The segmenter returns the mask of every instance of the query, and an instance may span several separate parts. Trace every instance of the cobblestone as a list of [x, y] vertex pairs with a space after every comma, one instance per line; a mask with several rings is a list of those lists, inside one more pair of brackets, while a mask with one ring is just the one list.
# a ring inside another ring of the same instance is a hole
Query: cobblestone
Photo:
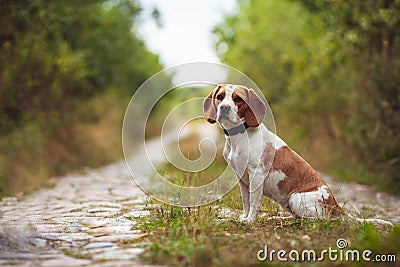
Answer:
[[134, 228], [135, 224], [135, 217], [149, 215], [148, 211], [144, 210], [145, 204], [145, 195], [133, 182], [124, 162], [118, 162], [97, 170], [89, 170], [81, 174], [77, 173], [55, 179], [53, 188], [44, 188], [33, 194], [21, 199], [10, 197], [3, 198], [0, 202], [0, 266], [7, 266], [136, 266], [142, 266], [138, 256], [143, 250], [140, 246], [140, 239], [146, 235]]

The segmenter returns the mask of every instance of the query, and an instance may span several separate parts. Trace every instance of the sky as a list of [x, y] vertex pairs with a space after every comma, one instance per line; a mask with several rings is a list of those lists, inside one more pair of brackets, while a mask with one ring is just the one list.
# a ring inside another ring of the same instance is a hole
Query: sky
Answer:
[[[161, 62], [167, 67], [190, 62], [204, 61], [209, 62], [220, 62], [216, 54], [214, 47], [214, 40], [211, 32], [214, 26], [223, 21], [224, 15], [234, 13], [236, 6], [236, 0], [205, 0], [199, 1], [177, 0], [140, 0], [143, 11], [144, 20], [139, 26], [139, 33], [150, 50], [160, 55]], [[161, 17], [162, 27], [158, 28], [155, 22], [151, 18], [151, 12], [154, 6], [160, 11]]]

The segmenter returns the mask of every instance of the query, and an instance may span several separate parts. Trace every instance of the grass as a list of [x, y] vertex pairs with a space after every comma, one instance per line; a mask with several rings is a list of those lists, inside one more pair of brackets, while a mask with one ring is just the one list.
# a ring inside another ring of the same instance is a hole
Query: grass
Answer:
[[[238, 223], [238, 218], [242, 209], [239, 187], [237, 186], [221, 199], [209, 205], [193, 208], [184, 208], [176, 207], [150, 200], [148, 204], [150, 216], [139, 218], [137, 226], [146, 235], [143, 240], [146, 245], [146, 251], [142, 256], [143, 260], [151, 264], [166, 264], [174, 266], [266, 266], [280, 264], [275, 256], [275, 261], [259, 261], [256, 254], [267, 245], [270, 251], [283, 249], [288, 252], [294, 249], [299, 251], [312, 249], [319, 253], [324, 249], [337, 249], [336, 243], [338, 239], [343, 238], [349, 243], [349, 249], [369, 249], [375, 253], [397, 253], [397, 259], [400, 236], [400, 227], [393, 228], [381, 226], [377, 228], [369, 224], [356, 223], [340, 219], [324, 220], [290, 219], [286, 220], [270, 218], [277, 215], [282, 216], [289, 215], [277, 204], [267, 198], [263, 198], [261, 213], [256, 222], [250, 226]], [[196, 173], [186, 173], [169, 164], [162, 166], [159, 170], [167, 179], [176, 184], [188, 186], [196, 186], [209, 183], [217, 177], [226, 166], [225, 160], [218, 156], [211, 166], [203, 171]], [[197, 142], [188, 142], [182, 139], [181, 144], [182, 153], [186, 155], [197, 155]], [[342, 262], [345, 265], [364, 266], [367, 262]], [[322, 264], [329, 266], [340, 262], [330, 262], [326, 260]], [[300, 262], [289, 262], [289, 267]]]
[[[238, 202], [231, 202], [235, 197], [227, 195], [227, 202], [223, 199], [214, 205], [204, 206], [196, 208], [181, 208], [160, 204], [157, 208], [153, 208], [149, 217], [139, 218], [138, 228], [148, 235], [144, 239], [146, 246], [146, 252], [142, 256], [145, 261], [154, 264], [166, 264], [174, 266], [240, 266], [269, 265], [270, 261], [262, 262], [257, 259], [257, 252], [267, 245], [270, 250], [277, 250], [283, 249], [288, 252], [294, 249], [300, 251], [308, 249], [312, 249], [319, 252], [330, 247], [337, 249], [336, 243], [338, 239], [343, 238], [347, 241], [352, 249], [369, 249], [376, 253], [398, 253], [400, 230], [398, 225], [394, 230], [386, 227], [375, 228], [369, 224], [356, 224], [338, 219], [334, 220], [318, 220], [292, 219], [286, 220], [276, 219], [268, 220], [271, 216], [275, 215], [278, 208], [274, 204], [262, 207], [267, 216], [258, 218], [252, 226], [244, 225], [237, 222], [239, 211], [231, 208], [233, 216], [224, 216], [223, 211], [227, 211], [227, 207], [238, 206]], [[276, 255], [273, 264], [277, 263]], [[231, 194], [236, 194], [235, 189]], [[329, 261], [324, 264], [329, 265]]]

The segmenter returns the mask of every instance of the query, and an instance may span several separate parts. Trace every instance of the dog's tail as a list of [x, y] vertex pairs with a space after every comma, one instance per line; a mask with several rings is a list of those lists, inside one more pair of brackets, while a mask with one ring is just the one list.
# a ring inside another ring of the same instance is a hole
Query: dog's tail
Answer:
[[394, 224], [386, 220], [373, 218], [374, 219], [366, 218], [359, 218], [355, 216], [353, 216], [350, 212], [346, 210], [337, 203], [335, 199], [334, 198], [334, 203], [329, 208], [329, 214], [331, 215], [340, 217], [345, 219], [349, 219], [362, 223], [371, 223], [375, 225], [385, 225], [389, 226], [394, 227]]
[[366, 218], [367, 219], [362, 218], [359, 218], [352, 215], [348, 213], [345, 214], [351, 219], [361, 223], [365, 223], [366, 222], [371, 223], [375, 225], [385, 225], [389, 226], [394, 227], [394, 224], [388, 221], [381, 219], [372, 218], [374, 219]]

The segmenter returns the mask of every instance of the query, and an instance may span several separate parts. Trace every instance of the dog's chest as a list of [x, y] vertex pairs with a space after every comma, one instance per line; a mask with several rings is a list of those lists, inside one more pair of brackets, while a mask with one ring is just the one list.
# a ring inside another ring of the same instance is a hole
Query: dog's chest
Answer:
[[260, 131], [248, 131], [248, 133], [239, 134], [233, 137], [227, 138], [224, 149], [224, 157], [231, 167], [236, 173], [240, 178], [244, 171], [249, 169], [253, 170], [257, 168], [261, 167], [260, 161], [265, 145]]

